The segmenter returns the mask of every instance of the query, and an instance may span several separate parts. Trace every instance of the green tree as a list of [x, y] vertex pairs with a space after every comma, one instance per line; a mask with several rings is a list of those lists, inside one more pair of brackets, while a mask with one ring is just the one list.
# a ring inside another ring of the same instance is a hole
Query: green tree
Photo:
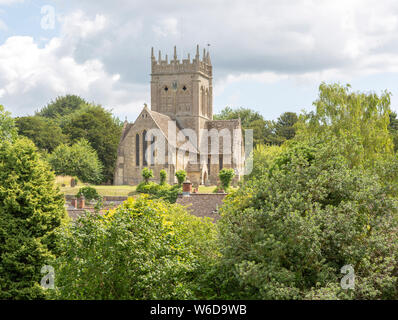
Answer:
[[[222, 217], [219, 223], [222, 258], [213, 282], [222, 289], [221, 298], [258, 299], [398, 299], [398, 287], [396, 268], [398, 261], [397, 200], [386, 196], [386, 189], [378, 176], [359, 168], [351, 168], [349, 162], [342, 156], [346, 146], [337, 140], [333, 142], [296, 143], [277, 157], [267, 174], [246, 183], [242, 188], [228, 196], [221, 210]], [[340, 271], [344, 265], [352, 265], [357, 276], [354, 290], [345, 290], [339, 285], [343, 275]]]
[[102, 180], [102, 166], [99, 160], [96, 152], [90, 145], [88, 141], [81, 139], [71, 146], [63, 144], [57, 147], [51, 155], [48, 158], [50, 165], [57, 175], [77, 176], [83, 182], [96, 184]]
[[55, 184], [55, 179], [46, 162], [42, 161], [33, 143], [27, 139], [17, 139], [13, 144], [7, 141], [0, 144], [0, 278], [0, 299], [43, 299], [46, 295], [40, 284], [42, 276], [41, 269], [44, 265], [50, 265], [58, 252], [59, 244], [55, 231], [66, 218], [64, 206], [64, 198]]
[[252, 153], [253, 163], [253, 167], [251, 173], [247, 176], [245, 176], [245, 180], [258, 178], [266, 174], [268, 174], [268, 170], [273, 163], [274, 159], [278, 156], [282, 149], [279, 145], [264, 145], [260, 144], [255, 147]]
[[116, 162], [117, 150], [119, 144], [122, 128], [118, 119], [114, 118], [111, 113], [100, 106], [86, 105], [73, 113], [63, 118], [61, 125], [63, 132], [68, 136], [71, 143], [73, 143], [83, 138], [87, 140], [96, 151], [100, 160], [103, 165], [103, 177], [105, 181], [112, 181]]
[[298, 117], [296, 113], [290, 112], [286, 112], [279, 116], [274, 126], [275, 142], [279, 145], [283, 143], [284, 141], [292, 139], [295, 135], [296, 130], [294, 126], [298, 120]]
[[105, 216], [88, 214], [80, 219], [63, 233], [63, 254], [58, 260], [56, 271], [57, 298], [64, 299], [194, 299], [201, 291], [196, 281], [216, 254], [215, 238], [216, 234], [214, 225], [208, 220], [204, 220], [188, 214], [183, 207], [160, 200], [152, 200], [144, 196], [137, 199], [131, 198], [118, 208], [109, 212]]
[[229, 188], [233, 178], [235, 176], [235, 172], [234, 169], [227, 169], [223, 168], [223, 169], [219, 171], [219, 177], [221, 184], [222, 187], [225, 192], [227, 192]]
[[160, 169], [160, 185], [165, 185], [166, 183], [167, 178], [167, 174], [166, 170], [162, 169], [161, 171]]
[[397, 152], [398, 148], [398, 121], [396, 112], [391, 112], [389, 116], [389, 122], [388, 129], [391, 135], [393, 141], [394, 147], [394, 152]]
[[11, 141], [15, 139], [17, 135], [17, 131], [15, 127], [15, 123], [9, 112], [5, 111], [3, 106], [1, 104], [0, 107], [0, 142], [9, 141]]
[[185, 180], [187, 176], [187, 174], [185, 170], [179, 170], [177, 171], [176, 171], [175, 175], [177, 179], [179, 187], [180, 186], [181, 186]]
[[51, 152], [59, 145], [66, 142], [66, 138], [62, 131], [57, 122], [52, 119], [50, 119], [38, 116], [28, 116], [16, 118], [16, 126], [17, 126], [19, 135], [21, 135], [31, 139], [40, 150], [44, 150], [48, 152]]
[[393, 150], [393, 144], [388, 131], [390, 108], [390, 93], [384, 92], [379, 96], [374, 93], [369, 93], [353, 92], [348, 84], [346, 87], [339, 84], [328, 84], [322, 83], [319, 88], [319, 98], [313, 103], [317, 111], [304, 114], [298, 124], [298, 134], [300, 138], [309, 139], [314, 136], [330, 141], [336, 140], [345, 141], [346, 150], [344, 150], [345, 157], [350, 160], [350, 165], [355, 166], [363, 165], [368, 167], [373, 165], [378, 157], [392, 154]]
[[144, 180], [145, 184], [148, 184], [149, 183], [149, 179], [150, 179], [154, 177], [153, 172], [152, 170], [146, 167], [142, 170], [141, 174]]
[[51, 101], [47, 106], [43, 108], [38, 112], [35, 113], [40, 116], [53, 119], [57, 119], [58, 121], [63, 117], [72, 113], [80, 109], [82, 106], [87, 104], [87, 101], [80, 97], [76, 95], [68, 95], [64, 96], [60, 96], [55, 99], [55, 101]]

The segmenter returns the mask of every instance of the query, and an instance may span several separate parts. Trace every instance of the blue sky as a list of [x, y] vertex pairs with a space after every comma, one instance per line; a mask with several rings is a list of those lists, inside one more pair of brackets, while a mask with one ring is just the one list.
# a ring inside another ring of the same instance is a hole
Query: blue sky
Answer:
[[[149, 103], [150, 48], [161, 49], [164, 54], [172, 55], [173, 46], [177, 45], [180, 58], [189, 52], [193, 55], [197, 43], [203, 48], [209, 42], [214, 74], [214, 108], [216, 113], [226, 106], [251, 108], [260, 112], [267, 119], [275, 119], [284, 111], [311, 110], [321, 81], [350, 83], [354, 90], [380, 92], [386, 89], [392, 93], [392, 109], [398, 110], [398, 4], [391, 0], [376, 1], [366, 0], [327, 1], [323, 0], [275, 1], [250, 0], [245, 2], [232, 0], [170, 1], [93, 0], [81, 1], [0, 0], [0, 102], [15, 116], [31, 114], [59, 95], [73, 93], [109, 108], [122, 119], [126, 116], [133, 122], [145, 102]], [[54, 13], [54, 28], [42, 27], [48, 11], [42, 12], [44, 6], [50, 6]]]

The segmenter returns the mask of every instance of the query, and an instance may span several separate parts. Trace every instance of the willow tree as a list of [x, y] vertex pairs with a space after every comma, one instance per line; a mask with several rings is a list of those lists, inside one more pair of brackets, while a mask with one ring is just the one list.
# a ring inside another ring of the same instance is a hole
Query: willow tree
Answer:
[[297, 124], [298, 133], [298, 138], [310, 139], [315, 136], [331, 142], [336, 139], [345, 144], [344, 154], [350, 162], [352, 166], [364, 165], [368, 167], [373, 165], [376, 159], [393, 154], [393, 143], [388, 130], [389, 122], [389, 116], [391, 112], [390, 105], [390, 99], [391, 93], [385, 91], [378, 95], [373, 92], [353, 92], [349, 83], [345, 86], [338, 84], [330, 84], [322, 83], [319, 88], [319, 97], [313, 104], [316, 109], [312, 112], [303, 114]]

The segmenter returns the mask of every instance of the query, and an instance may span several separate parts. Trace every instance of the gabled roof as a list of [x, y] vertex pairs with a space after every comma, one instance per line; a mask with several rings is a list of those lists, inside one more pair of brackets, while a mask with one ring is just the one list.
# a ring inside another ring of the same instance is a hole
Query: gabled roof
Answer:
[[[135, 122], [131, 124], [131, 123], [127, 124], [123, 132], [122, 142], [128, 133], [135, 124], [142, 119], [141, 115], [145, 112], [147, 112], [160, 130], [167, 141], [172, 147], [177, 148], [188, 151], [190, 150], [194, 150], [194, 152], [198, 153], [197, 149], [186, 137], [185, 141], [175, 141], [175, 143], [170, 143], [168, 136], [168, 125], [170, 120], [176, 123], [176, 131], [177, 137], [182, 130], [183, 130], [175, 120], [164, 114], [159, 113], [151, 110], [145, 105], [139, 116], [137, 118]], [[189, 148], [186, 147], [188, 143]]]

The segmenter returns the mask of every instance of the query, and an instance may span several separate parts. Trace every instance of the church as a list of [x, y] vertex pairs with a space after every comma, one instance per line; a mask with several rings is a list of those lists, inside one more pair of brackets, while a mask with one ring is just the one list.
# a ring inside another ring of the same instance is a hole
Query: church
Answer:
[[187, 172], [187, 178], [196, 186], [200, 184], [211, 185], [218, 185], [218, 175], [220, 170], [224, 168], [231, 168], [235, 170], [234, 183], [243, 177], [245, 156], [241, 123], [240, 119], [228, 120], [213, 120], [213, 87], [212, 66], [209, 51], [204, 50], [201, 58], [198, 45], [195, 56], [192, 61], [189, 53], [186, 59], [178, 60], [177, 51], [175, 46], [173, 58], [169, 60], [166, 54], [163, 60], [160, 50], [157, 60], [152, 47], [151, 56], [151, 80], [150, 84], [151, 98], [150, 109], [146, 104], [134, 123], [125, 121], [118, 150], [114, 179], [114, 185], [136, 185], [142, 181], [141, 170], [146, 167], [153, 170], [154, 176], [153, 181], [159, 181], [160, 170], [164, 169], [167, 173], [167, 182], [173, 185], [176, 181], [175, 172], [182, 169]]

